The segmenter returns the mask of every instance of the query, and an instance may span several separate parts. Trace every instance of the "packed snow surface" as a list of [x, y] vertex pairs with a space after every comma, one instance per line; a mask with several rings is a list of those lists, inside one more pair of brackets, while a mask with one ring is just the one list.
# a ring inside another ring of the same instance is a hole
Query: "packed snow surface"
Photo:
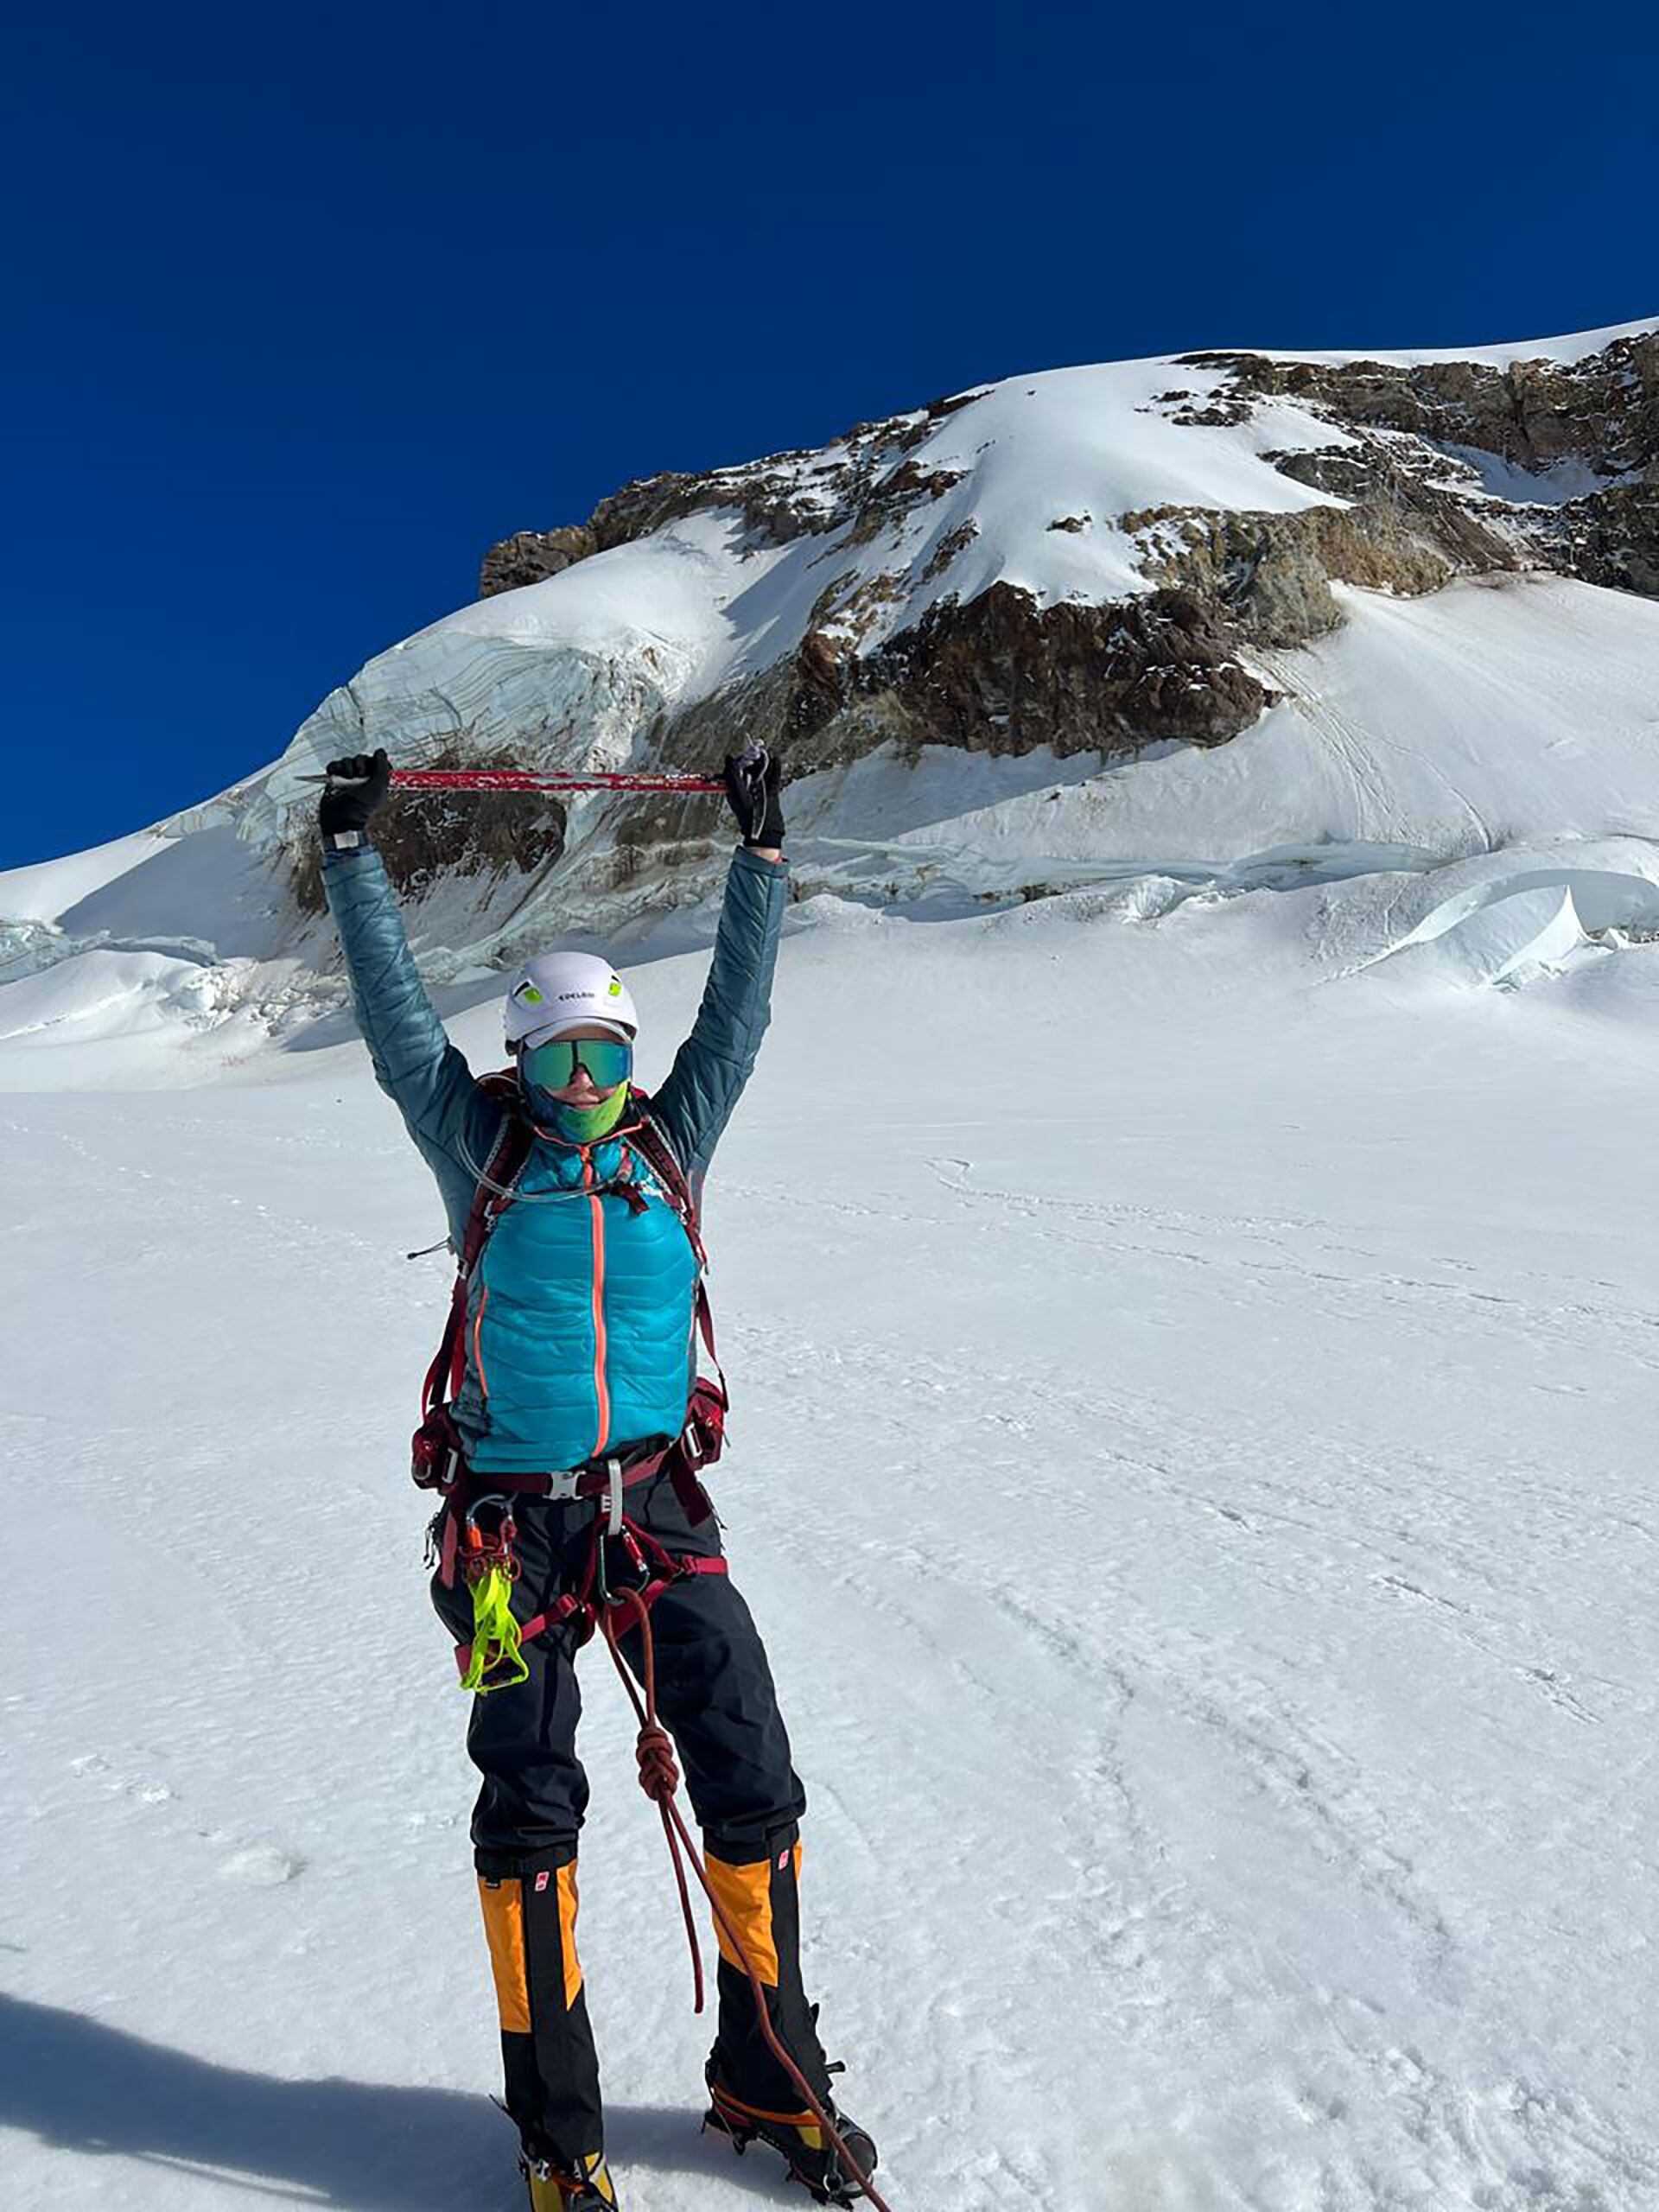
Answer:
[[[1659, 1294], [1643, 1139], [1659, 1071], [1652, 846], [1570, 838], [1425, 871], [1402, 855], [1252, 890], [1139, 876], [997, 912], [926, 923], [819, 893], [791, 918], [770, 1037], [710, 1184], [715, 1296], [738, 1410], [717, 1488], [735, 1573], [766, 1633], [808, 1789], [807, 1967], [851, 2107], [878, 2135], [891, 2202], [924, 2212], [1648, 2212], [1659, 2197], [1649, 1952], [1656, 1926], [1655, 1392]], [[70, 1088], [3, 1103], [15, 1558], [22, 1588], [9, 1615], [4, 2072], [8, 2202], [158, 2212], [296, 2201], [373, 2212], [506, 2212], [517, 2201], [466, 1831], [465, 1705], [426, 1596], [403, 1440], [446, 1294], [435, 1197], [353, 1041], [245, 1056], [238, 1081], [164, 1090], [178, 1064], [160, 1031], [116, 1040], [91, 982]], [[582, 1938], [623, 2199], [632, 2212], [706, 2212], [791, 2199], [774, 2171], [697, 2134], [702, 2051], [658, 1824], [633, 1784], [630, 1725], [602, 1657], [589, 1662]], [[690, 1020], [705, 967], [700, 950], [635, 963], [649, 1081]], [[494, 988], [452, 1028], [477, 1066], [498, 1058]], [[38, 1038], [13, 1020], [0, 1080], [38, 1084]]]

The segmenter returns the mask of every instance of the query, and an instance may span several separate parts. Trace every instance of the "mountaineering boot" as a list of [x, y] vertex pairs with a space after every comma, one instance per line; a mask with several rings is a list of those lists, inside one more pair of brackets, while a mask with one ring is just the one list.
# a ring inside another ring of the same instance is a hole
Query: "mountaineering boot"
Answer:
[[598, 2068], [575, 1942], [577, 1905], [575, 1842], [571, 1839], [538, 1851], [509, 1858], [480, 1850], [477, 1855], [479, 1891], [497, 1999], [505, 2077], [504, 2107], [518, 2129], [524, 2169], [536, 2212], [593, 2212], [616, 2203], [603, 2158], [603, 2127]]
[[531, 2212], [615, 2212], [618, 2202], [602, 2154], [597, 2153], [583, 2162], [581, 2175], [557, 2172], [549, 2162], [521, 2159], [521, 2170], [527, 2182]]
[[760, 1844], [736, 1845], [722, 1837], [705, 1836], [705, 1865], [720, 1912], [715, 1920], [719, 2008], [717, 2037], [711, 2062], [722, 2088], [747, 2105], [768, 2112], [791, 2112], [800, 2106], [800, 2091], [772, 2052], [757, 2016], [754, 1992], [728, 1929], [734, 1935], [762, 1986], [771, 2030], [818, 2099], [827, 2098], [830, 2082], [816, 2024], [816, 2008], [808, 2005], [802, 1984], [798, 1891], [801, 1854], [798, 1825], [791, 1821], [772, 1831]]
[[867, 2175], [875, 2161], [874, 2146], [864, 2131], [842, 2120], [830, 2097], [830, 2074], [817, 2031], [817, 2007], [806, 2003], [800, 1969], [798, 1892], [801, 1852], [798, 1827], [792, 1821], [772, 1831], [758, 1849], [707, 1835], [705, 1865], [723, 1917], [717, 1917], [719, 2028], [705, 2072], [711, 2101], [704, 2125], [727, 2135], [741, 2152], [758, 2136], [779, 2150], [792, 2174], [819, 2202], [847, 2205], [857, 2201], [858, 2190], [811, 2113], [802, 2107], [800, 2088], [776, 2058], [760, 2026], [753, 1987], [727, 1929], [734, 1931], [762, 1988], [772, 2031], [846, 2139], [849, 2152]]
[[[706, 2073], [711, 2102], [703, 2126], [728, 2136], [740, 2155], [758, 2138], [772, 2145], [782, 2154], [791, 2176], [803, 2184], [816, 2202], [843, 2208], [861, 2202], [861, 2190], [810, 2111], [764, 2111], [742, 2102], [720, 2086], [712, 2056]], [[861, 2173], [868, 2178], [878, 2163], [875, 2145], [868, 2134], [826, 2097], [821, 2100]]]

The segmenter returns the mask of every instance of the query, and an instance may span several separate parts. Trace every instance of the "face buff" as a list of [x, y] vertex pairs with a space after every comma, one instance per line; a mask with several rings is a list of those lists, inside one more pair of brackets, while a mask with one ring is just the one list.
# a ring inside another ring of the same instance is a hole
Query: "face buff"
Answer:
[[630, 1087], [626, 1082], [619, 1084], [610, 1096], [591, 1109], [577, 1109], [543, 1097], [538, 1098], [533, 1090], [528, 1094], [536, 1118], [556, 1135], [573, 1143], [584, 1145], [594, 1142], [607, 1135], [622, 1118], [630, 1097]]

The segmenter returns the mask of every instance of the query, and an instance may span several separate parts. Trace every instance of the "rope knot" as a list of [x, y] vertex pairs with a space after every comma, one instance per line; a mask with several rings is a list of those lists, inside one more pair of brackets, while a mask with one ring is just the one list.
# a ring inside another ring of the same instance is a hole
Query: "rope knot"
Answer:
[[649, 1724], [640, 1729], [636, 1747], [639, 1784], [646, 1796], [659, 1805], [671, 1798], [678, 1789], [680, 1778], [671, 1742], [667, 1732], [659, 1725]]

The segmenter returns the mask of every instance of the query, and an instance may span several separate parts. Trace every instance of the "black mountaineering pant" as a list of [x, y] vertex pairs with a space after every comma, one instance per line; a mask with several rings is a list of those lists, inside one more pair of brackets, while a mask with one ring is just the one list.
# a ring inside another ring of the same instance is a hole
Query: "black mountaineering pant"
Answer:
[[[574, 1632], [567, 1626], [523, 1645], [528, 1680], [474, 1699], [467, 1744], [484, 1778], [472, 1821], [476, 1866], [501, 2026], [507, 2107], [531, 2156], [567, 2171], [604, 2146], [598, 2069], [575, 1945], [577, 1840], [589, 1789], [575, 1745], [580, 1707]], [[775, 2031], [817, 2094], [827, 2094], [828, 2075], [799, 1969], [798, 1821], [804, 1809], [764, 1648], [746, 1604], [727, 1575], [696, 1573], [671, 1585], [651, 1607], [658, 1710], [676, 1744], [715, 1888], [760, 1974]], [[594, 1504], [514, 1499], [521, 1571], [512, 1600], [515, 1617], [527, 1620], [580, 1585], [593, 1541]], [[793, 2112], [801, 2100], [758, 2031], [752, 1988], [721, 1936], [715, 2075], [735, 2096], [769, 2111]], [[627, 1517], [675, 1554], [719, 1555], [718, 1523], [711, 1517], [693, 1529], [664, 1474], [626, 1493]], [[433, 1581], [434, 1604], [458, 1643], [472, 1637], [471, 1595], [458, 1578], [454, 1588]], [[619, 1642], [637, 1674], [640, 1646], [637, 1630]]]

